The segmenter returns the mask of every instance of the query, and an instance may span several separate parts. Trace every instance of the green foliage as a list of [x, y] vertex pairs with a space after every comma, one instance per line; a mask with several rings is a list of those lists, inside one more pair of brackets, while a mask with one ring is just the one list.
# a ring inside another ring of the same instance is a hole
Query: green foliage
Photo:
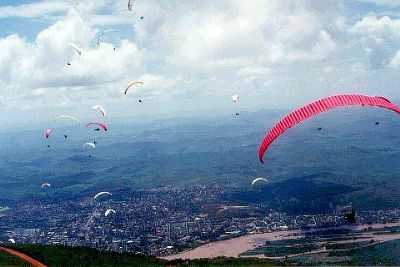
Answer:
[[5, 267], [28, 267], [30, 266], [18, 258], [14, 256], [4, 253], [1, 252], [0, 255], [0, 266]]
[[394, 240], [366, 248], [351, 251], [350, 255], [352, 259], [351, 262], [352, 265], [393, 265], [397, 266], [400, 265], [400, 240]]
[[281, 256], [296, 254], [308, 252], [315, 250], [320, 249], [320, 246], [316, 244], [303, 244], [305, 245], [287, 246], [270, 246], [264, 247], [246, 252], [245, 255], [252, 255], [263, 254], [268, 257], [283, 257]]
[[14, 248], [40, 261], [49, 266], [82, 267], [130, 267], [165, 266], [165, 261], [154, 258], [126, 253], [103, 252], [88, 248], [80, 247], [50, 246], [24, 244], [26, 245], [18, 245]]
[[[177, 260], [169, 261], [161, 260], [156, 258], [125, 253], [103, 252], [88, 248], [80, 247], [49, 246], [37, 245], [15, 245], [14, 248], [52, 267], [63, 266], [70, 267], [131, 267], [164, 266], [179, 267], [183, 266], [194, 267], [218, 267], [231, 266], [235, 267], [250, 266], [258, 267], [271, 266], [304, 265], [316, 265], [323, 264], [328, 265], [332, 264], [337, 265], [400, 265], [400, 240], [394, 240], [382, 244], [378, 244], [368, 247], [356, 248], [312, 255], [294, 257], [283, 260], [272, 260], [252, 258], [225, 258], [190, 260]], [[4, 253], [0, 253], [0, 266], [21, 267], [26, 265], [17, 258]], [[304, 251], [311, 249], [312, 244], [305, 244], [302, 246], [295, 247]], [[275, 249], [280, 247], [272, 247]]]
[[[146, 256], [137, 255], [128, 253], [102, 252], [94, 249], [82, 247], [48, 246], [42, 245], [24, 244], [22, 245], [16, 245], [11, 247], [38, 260], [51, 267], [110, 267], [144, 267], [171, 266], [210, 267], [235, 266], [239, 267], [244, 266], [252, 266], [259, 267], [283, 265], [280, 262], [251, 258], [238, 259], [234, 258], [198, 259], [200, 260], [180, 260], [168, 261]], [[0, 266], [26, 266], [17, 264], [18, 260], [17, 258], [10, 257], [6, 254], [0, 254]]]

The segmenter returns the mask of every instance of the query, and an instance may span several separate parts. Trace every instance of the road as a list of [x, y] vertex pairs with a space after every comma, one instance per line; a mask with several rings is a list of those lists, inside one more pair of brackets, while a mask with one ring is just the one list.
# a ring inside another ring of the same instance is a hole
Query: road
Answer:
[[25, 254], [10, 248], [0, 247], [0, 252], [4, 252], [17, 257], [33, 266], [34, 267], [47, 267], [46, 265], [40, 262]]

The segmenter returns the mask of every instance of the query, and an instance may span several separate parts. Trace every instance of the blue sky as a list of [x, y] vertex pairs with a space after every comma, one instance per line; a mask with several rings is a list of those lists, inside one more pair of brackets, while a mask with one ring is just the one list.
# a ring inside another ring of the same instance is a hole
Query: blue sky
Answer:
[[[319, 97], [346, 92], [380, 95], [399, 101], [400, 35], [400, 1], [394, 0], [323, 1], [315, 0], [268, 0], [178, 1], [136, 0], [132, 11], [127, 11], [127, 0], [49, 0], [41, 1], [3, 0], [0, 5], [0, 107], [8, 116], [1, 117], [0, 122], [10, 127], [27, 123], [44, 123], [59, 114], [71, 114], [87, 120], [94, 116], [91, 106], [99, 104], [106, 108], [111, 119], [137, 119], [196, 114], [226, 114], [236, 108], [230, 99], [233, 94], [240, 94], [240, 110], [255, 111], [264, 108], [292, 108]], [[128, 82], [141, 79], [145, 85], [135, 89], [126, 97], [122, 93]], [[76, 44], [82, 51], [82, 56], [76, 53], [69, 43]], [[138, 105], [137, 99], [143, 99], [143, 105]]]

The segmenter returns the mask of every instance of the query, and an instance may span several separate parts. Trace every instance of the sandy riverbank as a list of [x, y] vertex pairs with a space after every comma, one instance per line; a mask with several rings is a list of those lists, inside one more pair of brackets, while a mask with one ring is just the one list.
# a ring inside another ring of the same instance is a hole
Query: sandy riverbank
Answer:
[[[255, 249], [257, 247], [264, 245], [266, 241], [270, 241], [294, 238], [297, 238], [299, 233], [305, 232], [298, 230], [292, 230], [288, 231], [278, 231], [270, 233], [256, 234], [246, 235], [239, 237], [221, 241], [212, 242], [198, 247], [194, 249], [183, 252], [173, 255], [162, 258], [169, 260], [174, 259], [194, 259], [205, 258], [228, 257], [239, 257], [239, 255], [249, 250]], [[381, 229], [385, 227], [389, 227], [400, 226], [400, 222], [395, 223], [385, 224], [358, 225], [352, 226], [345, 226], [334, 228], [337, 229], [349, 229], [357, 231], [369, 228], [377, 229]], [[380, 237], [380, 239], [384, 239], [388, 240], [399, 239], [400, 235], [398, 234], [388, 234]], [[310, 230], [309, 233], [316, 230]], [[327, 230], [333, 228], [325, 228]]]

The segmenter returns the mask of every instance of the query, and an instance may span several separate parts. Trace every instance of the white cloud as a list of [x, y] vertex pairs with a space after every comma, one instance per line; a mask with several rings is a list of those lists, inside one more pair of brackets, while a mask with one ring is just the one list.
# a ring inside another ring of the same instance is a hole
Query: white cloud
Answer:
[[64, 13], [70, 8], [70, 4], [65, 1], [43, 1], [41, 2], [33, 3], [14, 6], [0, 6], [0, 18], [14, 17], [35, 18], [41, 17], [45, 15], [53, 14], [58, 13]]
[[380, 17], [374, 16], [367, 16], [356, 22], [349, 30], [349, 33], [359, 37], [358, 41], [363, 48], [370, 61], [372, 68], [376, 69], [385, 67], [390, 63], [397, 50], [397, 48], [400, 42], [400, 19], [394, 19], [387, 16]]
[[[71, 90], [71, 94], [78, 93], [83, 90], [89, 90], [94, 86], [102, 85], [113, 82], [117, 83], [129, 76], [134, 77], [144, 74], [142, 52], [134, 43], [127, 40], [121, 40], [119, 44], [114, 45], [102, 42], [97, 48], [94, 42], [96, 31], [76, 13], [72, 12], [62, 20], [52, 25], [38, 34], [34, 43], [30, 43], [15, 34], [0, 40], [0, 82], [2, 86], [1, 93], [14, 99], [21, 99], [32, 98], [33, 101], [44, 93], [51, 99], [55, 96], [42, 88], [51, 88], [55, 91], [65, 88], [78, 87], [78, 92]], [[83, 51], [82, 56], [77, 55], [69, 45], [70, 41], [82, 47]]]
[[131, 17], [123, 16], [118, 14], [116, 15], [92, 15], [90, 18], [90, 23], [95, 26], [111, 26], [128, 25], [132, 25], [132, 19]]
[[[275, 69], [274, 65], [291, 64], [304, 61], [317, 61], [329, 57], [337, 48], [335, 37], [331, 32], [331, 21], [337, 19], [339, 7], [334, 0], [318, 4], [312, 1], [304, 1], [298, 4], [288, 1], [253, 1], [251, 5], [243, 1], [234, 1], [204, 2], [195, 4], [191, 2], [167, 4], [156, 1], [146, 1], [146, 5], [138, 3], [137, 8], [139, 13], [151, 12], [151, 16], [146, 16], [143, 22], [135, 24], [135, 32], [138, 42], [144, 45], [149, 50], [148, 57], [156, 57], [160, 65], [164, 65], [171, 69], [175, 69], [188, 76], [205, 77], [212, 79], [217, 76], [228, 81], [246, 76], [246, 80], [252, 80], [263, 75], [250, 73], [249, 69], [260, 71], [260, 70]], [[344, 23], [343, 17], [337, 24], [343, 27]], [[341, 30], [334, 26], [335, 31]]]
[[388, 16], [384, 16], [380, 18], [376, 16], [365, 16], [348, 30], [352, 33], [362, 34], [377, 38], [381, 37], [390, 36], [400, 36], [400, 20], [396, 19], [392, 19]]
[[[326, 94], [339, 92], [341, 88], [351, 88], [370, 73], [389, 65], [395, 68], [399, 67], [398, 45], [400, 41], [400, 21], [389, 16], [378, 17], [366, 14], [355, 22], [346, 9], [346, 1], [278, 0], [255, 0], [250, 3], [242, 0], [198, 1], [160, 1], [156, 0], [136, 1], [133, 12], [126, 12], [126, 1], [98, 0], [72, 1], [45, 1], [32, 4], [31, 11], [20, 11], [18, 7], [0, 7], [0, 15], [41, 18], [45, 15], [54, 15], [57, 21], [41, 30], [31, 42], [17, 33], [0, 39], [0, 100], [12, 105], [33, 108], [39, 105], [77, 106], [98, 103], [114, 105], [119, 108], [131, 106], [132, 98], [139, 97], [167, 100], [174, 97], [174, 107], [178, 103], [189, 103], [191, 109], [207, 105], [211, 97], [228, 100], [233, 91], [244, 94], [255, 103], [261, 103], [262, 99], [283, 105], [311, 96], [319, 97]], [[144, 80], [146, 84], [125, 98], [120, 95], [129, 80]], [[78, 56], [68, 45], [71, 41], [83, 48], [83, 56]], [[273, 101], [271, 97], [281, 94], [286, 96], [284, 101]], [[97, 47], [97, 40], [103, 31], [113, 31], [100, 38], [103, 42]], [[196, 99], [202, 97], [208, 100], [203, 103]], [[66, 7], [56, 6], [62, 2]]]
[[325, 58], [336, 49], [336, 44], [335, 42], [332, 38], [326, 31], [323, 30], [318, 33], [318, 39], [317, 39], [315, 44], [308, 49], [310, 50], [295, 50], [287, 54], [287, 58], [289, 61], [304, 60], [320, 60]]
[[[327, 1], [323, 4], [318, 4], [308, 1], [298, 4], [280, 0], [268, 1], [257, 0], [250, 5], [238, 0], [202, 3], [173, 1], [168, 3], [151, 0], [136, 3], [134, 12], [126, 14], [119, 10], [126, 9], [124, 1], [115, 2], [108, 0], [76, 2], [63, 18], [38, 34], [33, 44], [16, 35], [0, 40], [0, 42], [6, 43], [0, 58], [10, 68], [0, 70], [0, 81], [4, 86], [5, 95], [17, 94], [14, 99], [19, 96], [36, 99], [39, 91], [45, 97], [58, 97], [68, 95], [67, 99], [74, 99], [81, 102], [85, 98], [92, 98], [108, 96], [114, 98], [119, 97], [120, 89], [129, 80], [141, 78], [146, 80], [144, 88], [139, 89], [149, 96], [164, 94], [186, 96], [215, 94], [220, 95], [228, 94], [233, 80], [239, 88], [241, 82], [245, 83], [257, 81], [257, 84], [268, 84], [277, 66], [303, 62], [319, 61], [330, 56], [337, 48], [336, 41], [331, 31], [330, 22], [338, 17], [338, 7], [334, 1]], [[96, 39], [103, 26], [131, 24], [134, 35], [122, 41], [112, 43], [103, 43], [96, 48]], [[83, 50], [83, 56], [77, 56], [67, 44], [71, 42], [78, 44]], [[144, 20], [137, 19], [144, 13]], [[72, 66], [65, 66], [68, 61]], [[88, 93], [96, 90], [96, 94]]]
[[240, 77], [259, 76], [263, 75], [267, 75], [271, 73], [271, 69], [266, 67], [254, 66], [256, 67], [244, 67], [239, 69], [238, 74]]

